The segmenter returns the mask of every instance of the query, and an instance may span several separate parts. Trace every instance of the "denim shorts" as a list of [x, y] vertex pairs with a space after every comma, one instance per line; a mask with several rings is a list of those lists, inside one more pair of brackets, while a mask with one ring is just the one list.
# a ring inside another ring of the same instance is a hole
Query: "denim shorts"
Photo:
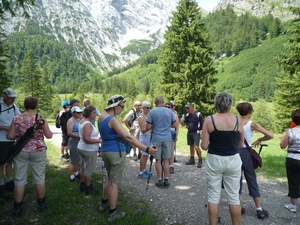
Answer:
[[[139, 139], [140, 142], [148, 147], [152, 146], [151, 145], [151, 134], [140, 134]], [[141, 151], [142, 155], [147, 156], [149, 155], [144, 151]]]

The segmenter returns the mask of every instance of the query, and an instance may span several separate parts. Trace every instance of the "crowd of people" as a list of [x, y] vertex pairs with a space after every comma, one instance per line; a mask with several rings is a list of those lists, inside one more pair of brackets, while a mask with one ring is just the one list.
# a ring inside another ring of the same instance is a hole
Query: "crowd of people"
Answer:
[[[82, 103], [84, 107], [80, 108], [78, 99], [65, 100], [61, 103], [62, 109], [57, 116], [56, 121], [62, 132], [61, 154], [60, 159], [64, 162], [69, 162], [69, 170], [70, 182], [79, 182], [79, 189], [87, 197], [100, 193], [92, 186], [92, 175], [95, 170], [99, 148], [101, 148], [101, 156], [107, 172], [107, 176], [99, 211], [109, 210], [108, 222], [114, 221], [125, 216], [125, 212], [117, 211], [117, 203], [119, 186], [122, 182], [124, 169], [126, 162], [126, 150], [128, 141], [132, 146], [132, 159], [139, 162], [139, 171], [137, 171], [137, 178], [148, 180], [153, 176], [151, 172], [147, 170], [147, 163], [150, 154], [155, 158], [156, 180], [155, 185], [159, 188], [168, 188], [171, 184], [169, 175], [175, 173], [176, 149], [180, 124], [187, 128], [186, 140], [190, 151], [190, 157], [185, 165], [196, 165], [195, 151], [198, 157], [197, 168], [203, 168], [202, 150], [207, 151], [205, 163], [209, 224], [217, 224], [220, 196], [222, 187], [226, 193], [232, 224], [241, 224], [241, 215], [245, 213], [245, 209], [240, 205], [240, 196], [242, 192], [242, 180], [244, 175], [247, 183], [249, 194], [253, 199], [258, 219], [263, 219], [269, 216], [269, 212], [261, 206], [260, 193], [255, 171], [250, 153], [247, 149], [247, 145], [255, 147], [274, 137], [272, 133], [250, 119], [254, 111], [252, 105], [248, 102], [239, 103], [236, 107], [239, 117], [229, 112], [234, 103], [232, 97], [229, 93], [223, 92], [215, 96], [214, 105], [216, 113], [205, 118], [201, 113], [195, 110], [193, 103], [186, 103], [185, 112], [180, 119], [175, 109], [176, 105], [174, 101], [165, 102], [163, 96], [157, 96], [154, 100], [155, 108], [147, 101], [135, 101], [132, 109], [130, 109], [122, 122], [116, 117], [124, 111], [126, 99], [120, 95], [113, 95], [108, 99], [106, 107], [102, 113], [85, 98]], [[46, 163], [46, 145], [43, 138], [52, 138], [52, 133], [45, 118], [37, 113], [38, 103], [37, 99], [32, 97], [26, 97], [24, 101], [24, 113], [22, 113], [14, 103], [17, 96], [14, 90], [7, 88], [2, 93], [2, 97], [0, 101], [0, 196], [6, 198], [14, 191], [15, 200], [13, 206], [13, 212], [16, 217], [21, 214], [28, 169], [32, 170], [37, 193], [37, 202], [42, 213], [46, 207], [45, 179]], [[295, 110], [292, 114], [293, 126], [287, 130], [280, 143], [282, 149], [288, 148], [286, 164], [290, 202], [283, 206], [291, 212], [296, 212], [299, 195], [300, 177], [300, 110]], [[41, 127], [35, 130], [31, 138], [25, 142], [20, 151], [9, 163], [5, 161], [15, 143], [21, 140], [29, 128], [35, 126], [39, 121], [43, 122]], [[259, 132], [262, 136], [254, 141], [252, 140], [254, 132]], [[98, 130], [94, 125], [98, 116]], [[11, 175], [14, 169], [14, 181]]]

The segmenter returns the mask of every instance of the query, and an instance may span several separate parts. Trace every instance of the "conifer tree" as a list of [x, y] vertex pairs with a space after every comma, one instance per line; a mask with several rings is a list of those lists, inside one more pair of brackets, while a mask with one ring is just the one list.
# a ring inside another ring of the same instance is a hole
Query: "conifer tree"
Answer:
[[6, 45], [1, 41], [0, 42], [0, 81], [1, 79], [0, 86], [0, 92], [2, 92], [5, 88], [10, 87], [11, 81], [7, 73], [6, 72], [6, 64], [8, 57], [8, 46]]
[[158, 63], [161, 65], [162, 88], [166, 100], [175, 100], [178, 109], [181, 113], [184, 109], [184, 105], [188, 102], [194, 103], [201, 112], [206, 115], [212, 111], [213, 99], [215, 95], [215, 90], [214, 85], [216, 81], [215, 77], [216, 71], [213, 65], [212, 50], [210, 46], [209, 37], [208, 33], [206, 31], [201, 12], [195, 0], [180, 0], [176, 9], [172, 14], [171, 23], [164, 36], [166, 40], [163, 46], [163, 50], [159, 57]]
[[291, 121], [291, 114], [295, 109], [300, 108], [300, 85], [299, 87], [300, 79], [300, 26], [300, 7], [296, 7], [291, 9], [296, 16], [296, 18], [291, 21], [288, 31], [288, 40], [286, 46], [286, 51], [280, 56], [279, 61], [282, 71], [278, 75], [276, 82], [277, 87], [275, 91], [275, 102], [276, 119], [275, 124], [277, 132], [281, 132], [288, 128]]

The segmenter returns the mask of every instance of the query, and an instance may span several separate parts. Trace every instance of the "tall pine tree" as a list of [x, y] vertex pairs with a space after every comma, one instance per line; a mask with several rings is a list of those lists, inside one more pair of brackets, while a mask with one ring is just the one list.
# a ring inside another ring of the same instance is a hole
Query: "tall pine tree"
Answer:
[[183, 113], [184, 106], [187, 102], [194, 103], [199, 110], [205, 115], [212, 113], [213, 99], [215, 95], [215, 90], [214, 85], [217, 79], [213, 76], [217, 73], [213, 65], [212, 50], [210, 46], [209, 37], [205, 27], [200, 9], [195, 0], [180, 0], [171, 20], [171, 25], [167, 27], [167, 30], [164, 36], [166, 40], [163, 46], [163, 50], [159, 57], [158, 63], [161, 65], [162, 88], [165, 98], [169, 100], [175, 100], [177, 107], [176, 109]]
[[300, 79], [300, 7], [292, 8], [293, 13], [296, 15], [296, 19], [292, 20], [288, 30], [288, 40], [286, 46], [286, 51], [280, 56], [279, 61], [282, 71], [278, 75], [276, 82], [277, 87], [275, 93], [275, 107], [276, 115], [275, 126], [277, 131], [281, 132], [288, 128], [291, 121], [291, 114], [295, 109], [300, 108], [300, 85], [299, 87]]

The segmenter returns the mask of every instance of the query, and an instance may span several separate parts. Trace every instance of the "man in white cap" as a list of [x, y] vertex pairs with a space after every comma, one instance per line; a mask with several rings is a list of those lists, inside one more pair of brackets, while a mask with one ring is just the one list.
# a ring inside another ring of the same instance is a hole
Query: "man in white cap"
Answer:
[[[4, 161], [13, 146], [14, 142], [6, 138], [6, 135], [13, 120], [14, 116], [21, 114], [18, 108], [14, 103], [15, 99], [17, 96], [14, 90], [8, 88], [2, 91], [2, 97], [0, 100], [0, 166], [1, 164], [0, 171], [0, 196], [6, 198], [9, 196], [9, 191], [14, 191], [14, 182], [12, 179], [12, 162], [8, 162], [6, 165], [2, 165]], [[4, 183], [4, 167], [5, 171], [6, 178]]]

